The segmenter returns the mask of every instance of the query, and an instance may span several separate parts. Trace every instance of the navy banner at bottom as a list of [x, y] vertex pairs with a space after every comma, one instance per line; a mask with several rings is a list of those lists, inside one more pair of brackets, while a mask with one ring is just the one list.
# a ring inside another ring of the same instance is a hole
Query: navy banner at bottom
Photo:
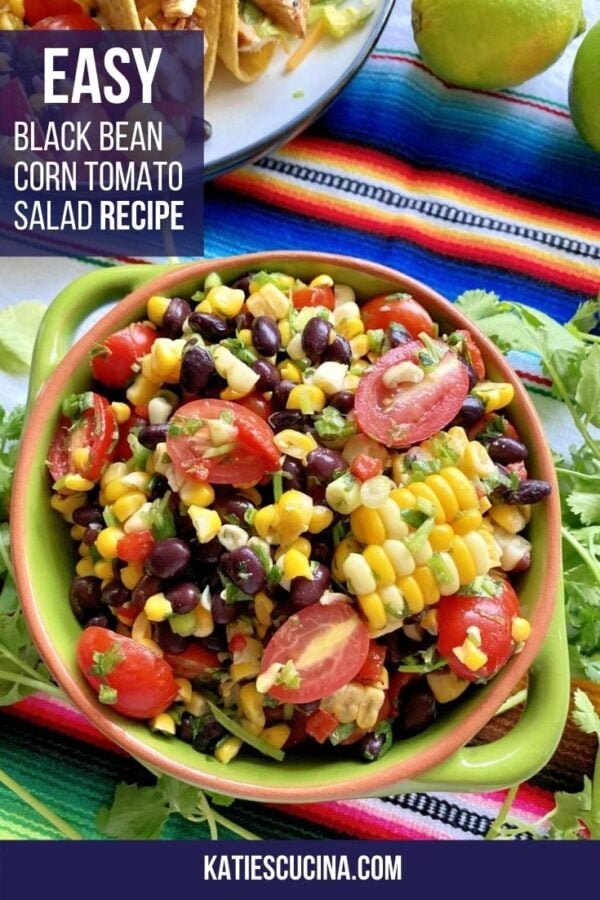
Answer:
[[567, 890], [574, 894], [595, 882], [599, 856], [597, 843], [517, 842], [478, 843], [466, 842], [311, 842], [307, 841], [221, 842], [93, 842], [85, 843], [45, 842], [0, 843], [0, 900], [37, 900], [41, 897], [58, 897], [63, 900], [129, 900], [136, 898], [159, 900], [174, 896], [189, 900], [217, 897], [221, 900], [250, 896], [306, 900], [306, 889], [324, 892], [343, 891], [344, 900], [365, 899], [365, 889], [376, 892], [378, 898], [429, 897], [436, 891], [443, 897], [479, 896], [489, 900], [496, 897], [521, 899], [533, 890], [552, 899]]

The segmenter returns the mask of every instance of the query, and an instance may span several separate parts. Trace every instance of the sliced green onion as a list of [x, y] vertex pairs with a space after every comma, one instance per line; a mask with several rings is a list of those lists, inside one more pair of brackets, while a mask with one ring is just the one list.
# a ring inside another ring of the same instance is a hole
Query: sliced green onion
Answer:
[[212, 703], [208, 702], [209, 709], [218, 723], [232, 734], [262, 754], [273, 759], [280, 762], [285, 759], [285, 753], [281, 750], [273, 746], [259, 737], [252, 734], [248, 731], [239, 723], [232, 719], [219, 708]]
[[439, 552], [435, 552], [426, 563], [434, 576], [438, 584], [443, 587], [452, 584], [454, 577], [445, 561]]
[[279, 501], [282, 495], [283, 491], [283, 474], [280, 470], [273, 475], [273, 491], [274, 501], [277, 502]]
[[335, 746], [352, 735], [355, 731], [356, 725], [353, 723], [342, 724], [338, 725], [329, 738], [330, 743]]
[[202, 459], [208, 459], [220, 457], [227, 455], [236, 449], [237, 445], [234, 441], [217, 447], [209, 447], [202, 455]]
[[419, 552], [423, 548], [428, 537], [435, 525], [435, 520], [432, 518], [428, 518], [422, 523], [412, 535], [406, 538], [404, 542], [406, 546], [412, 554]]

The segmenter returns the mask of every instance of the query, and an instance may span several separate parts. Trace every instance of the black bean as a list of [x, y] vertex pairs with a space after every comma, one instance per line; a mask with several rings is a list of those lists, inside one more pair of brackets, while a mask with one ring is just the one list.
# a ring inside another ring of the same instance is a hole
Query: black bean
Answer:
[[115, 618], [107, 610], [107, 614], [100, 614], [94, 615], [85, 621], [84, 628], [92, 627], [111, 628]]
[[214, 593], [212, 597], [211, 614], [216, 625], [227, 625], [236, 619], [237, 615], [237, 609], [235, 603], [228, 604], [221, 598], [220, 593]]
[[466, 369], [468, 374], [469, 380], [469, 390], [471, 390], [477, 385], [480, 380], [472, 365], [468, 361], [463, 358], [459, 357], [460, 361], [462, 362]]
[[521, 461], [526, 459], [528, 455], [527, 447], [521, 442], [507, 437], [499, 437], [492, 440], [487, 446], [489, 455], [493, 461], [498, 463], [509, 464]]
[[190, 644], [190, 639], [177, 634], [172, 630], [169, 622], [163, 622], [158, 624], [155, 630], [155, 640], [164, 652], [177, 655], [184, 652]]
[[188, 581], [184, 581], [167, 588], [164, 593], [171, 604], [174, 613], [178, 615], [188, 613], [195, 609], [199, 602], [200, 598], [200, 592], [196, 584]]
[[312, 701], [300, 704], [296, 704], [296, 709], [303, 711], [307, 716], [311, 714], [320, 708], [321, 700]]
[[223, 630], [216, 630], [210, 635], [199, 639], [199, 643], [206, 649], [215, 652], [225, 652], [227, 649], [227, 637]]
[[239, 523], [243, 525], [245, 521], [244, 515], [248, 510], [253, 508], [253, 504], [246, 498], [242, 496], [235, 496], [226, 501], [223, 508], [223, 512], [225, 516], [234, 516], [238, 519]]
[[209, 379], [203, 390], [202, 394], [204, 398], [216, 399], [220, 398], [221, 392], [228, 387], [227, 381], [215, 372]]
[[551, 494], [552, 489], [550, 484], [543, 480], [527, 479], [522, 481], [517, 489], [506, 493], [503, 497], [503, 502], [510, 504], [516, 504], [520, 505], [537, 503], [541, 501]]
[[170, 302], [164, 315], [161, 330], [166, 338], [176, 339], [181, 337], [185, 320], [191, 315], [191, 309], [190, 305], [186, 300], [179, 298], [173, 298]]
[[325, 448], [317, 448], [309, 453], [306, 458], [306, 473], [309, 479], [315, 478], [322, 483], [326, 484], [347, 470], [348, 464], [342, 455], [338, 451]]
[[400, 699], [400, 709], [398, 723], [400, 731], [403, 736], [410, 736], [420, 733], [432, 724], [437, 714], [437, 705], [434, 697], [425, 679], [418, 679], [408, 684], [405, 688]]
[[154, 474], [151, 479], [149, 485], [150, 492], [148, 497], [151, 500], [162, 498], [169, 488], [168, 481], [164, 475], [158, 474]]
[[358, 749], [362, 757], [370, 761], [378, 759], [386, 743], [386, 735], [384, 731], [376, 735], [373, 733], [366, 734], [358, 743]]
[[310, 555], [311, 559], [316, 561], [325, 565], [329, 565], [332, 555], [332, 545], [324, 540], [313, 543], [312, 550]]
[[199, 394], [204, 388], [215, 369], [212, 355], [205, 348], [198, 346], [192, 346], [184, 352], [181, 368], [180, 383], [183, 389], [189, 393]]
[[100, 532], [105, 527], [101, 524], [95, 522], [88, 526], [83, 536], [82, 540], [84, 544], [91, 545], [95, 543]]
[[221, 318], [215, 315], [204, 313], [194, 312], [189, 316], [188, 323], [189, 327], [195, 332], [200, 334], [203, 339], [209, 343], [218, 343], [229, 335], [230, 330], [228, 324]]
[[263, 356], [271, 357], [276, 355], [280, 348], [281, 344], [281, 338], [279, 330], [275, 321], [267, 316], [258, 316], [253, 322], [251, 327], [252, 339], [252, 343], [256, 351]]
[[177, 727], [177, 736], [183, 741], [189, 744], [193, 743], [194, 732], [193, 723], [193, 717], [185, 711], [181, 716], [179, 724]]
[[74, 510], [72, 516], [75, 524], [86, 527], [95, 524], [101, 524], [104, 528], [103, 510], [101, 506], [97, 505], [86, 505]]
[[267, 360], [261, 359], [253, 363], [251, 367], [254, 372], [259, 375], [259, 379], [256, 384], [255, 389], [261, 392], [271, 391], [281, 382], [281, 375], [279, 369]]
[[218, 741], [228, 733], [212, 716], [208, 715], [202, 719], [202, 728], [196, 735], [193, 740], [193, 746], [196, 751], [204, 753], [211, 753]]
[[329, 346], [329, 336], [332, 329], [331, 323], [317, 316], [313, 316], [307, 323], [302, 333], [302, 347], [307, 357], [314, 363], [318, 362]]
[[451, 422], [449, 427], [454, 426], [461, 426], [467, 428], [473, 425], [481, 419], [485, 413], [485, 404], [477, 397], [470, 395], [466, 398], [460, 410], [453, 421]]
[[267, 422], [274, 432], [278, 433], [284, 430], [289, 429], [305, 431], [310, 419], [299, 411], [293, 410], [283, 410], [285, 411], [276, 412], [270, 415]]
[[83, 622], [92, 614], [103, 611], [101, 599], [101, 581], [93, 577], [75, 577], [72, 583], [70, 591], [70, 605], [72, 610], [78, 621]]
[[329, 399], [329, 404], [334, 407], [342, 413], [345, 414], [349, 413], [354, 408], [355, 396], [351, 391], [342, 390], [332, 395]]
[[313, 581], [301, 576], [292, 579], [290, 589], [290, 599], [295, 608], [303, 608], [318, 602], [322, 595], [328, 588], [331, 582], [331, 574], [328, 568], [319, 563], [315, 568], [313, 575]]
[[150, 424], [141, 428], [138, 434], [138, 440], [142, 446], [152, 450], [155, 449], [158, 444], [166, 441], [168, 426], [165, 424]]
[[203, 137], [204, 141], [207, 141], [211, 138], [213, 129], [211, 124], [209, 120], [203, 118]]
[[303, 491], [305, 486], [305, 470], [300, 460], [296, 459], [292, 457], [286, 456], [281, 470], [286, 473], [289, 477], [284, 478], [284, 490], [294, 490]]
[[131, 599], [135, 606], [143, 606], [148, 598], [159, 592], [161, 587], [160, 579], [152, 575], [144, 575], [133, 590]]
[[243, 546], [223, 555], [220, 560], [220, 566], [225, 575], [241, 590], [248, 594], [255, 594], [264, 588], [266, 577], [262, 562], [250, 547]]
[[397, 323], [393, 323], [388, 326], [387, 333], [388, 340], [391, 348], [394, 348], [410, 342], [413, 340], [411, 336], [405, 328]]
[[242, 311], [235, 317], [234, 321], [235, 329], [238, 331], [250, 329], [254, 318], [251, 312], [247, 309], [242, 309]]
[[192, 542], [192, 552], [194, 561], [204, 564], [206, 563], [213, 564], [217, 562], [221, 555], [225, 552], [223, 547], [216, 537], [207, 543]]
[[154, 546], [148, 561], [147, 566], [148, 572], [161, 578], [167, 578], [175, 576], [186, 567], [191, 557], [190, 547], [180, 538], [166, 538], [157, 542]]
[[[246, 297], [248, 297], [250, 292], [250, 284], [255, 274], [256, 273], [249, 273], [239, 278], [234, 282], [232, 283], [231, 288], [241, 290], [245, 293]], [[245, 325], [243, 326], [237, 326], [240, 327], [249, 327], [249, 325]]]
[[352, 354], [349, 342], [345, 338], [337, 334], [332, 343], [327, 346], [321, 360], [326, 361], [337, 362], [349, 365], [351, 362]]
[[326, 485], [317, 482], [308, 478], [307, 483], [306, 492], [311, 498], [315, 505], [324, 505], [326, 498]]
[[285, 410], [286, 408], [288, 397], [292, 390], [295, 386], [293, 382], [288, 380], [281, 380], [274, 389], [272, 399], [273, 405], [276, 410]]
[[113, 579], [106, 584], [102, 589], [101, 597], [101, 601], [105, 606], [119, 607], [128, 602], [131, 598], [131, 593], [123, 584], [120, 580]]

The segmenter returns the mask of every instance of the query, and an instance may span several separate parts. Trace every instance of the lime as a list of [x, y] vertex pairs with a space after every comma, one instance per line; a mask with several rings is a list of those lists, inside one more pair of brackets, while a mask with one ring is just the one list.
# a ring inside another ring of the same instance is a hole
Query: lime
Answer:
[[585, 29], [581, 0], [412, 0], [412, 20], [415, 39], [424, 61], [438, 77], [451, 84], [478, 89], [499, 89], [520, 84], [549, 67], [562, 53], [571, 40]]
[[573, 121], [580, 134], [590, 145], [594, 149], [600, 152], [600, 21], [587, 34], [578, 50], [571, 76], [569, 88], [569, 101]]

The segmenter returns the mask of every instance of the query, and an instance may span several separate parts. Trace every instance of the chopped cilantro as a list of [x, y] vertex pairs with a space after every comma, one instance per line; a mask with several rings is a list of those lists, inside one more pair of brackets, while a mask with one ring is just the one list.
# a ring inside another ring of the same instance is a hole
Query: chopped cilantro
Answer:
[[85, 392], [78, 394], [71, 394], [64, 399], [62, 406], [62, 414], [73, 421], [80, 419], [86, 410], [93, 408], [94, 404], [94, 396], [92, 392]]

